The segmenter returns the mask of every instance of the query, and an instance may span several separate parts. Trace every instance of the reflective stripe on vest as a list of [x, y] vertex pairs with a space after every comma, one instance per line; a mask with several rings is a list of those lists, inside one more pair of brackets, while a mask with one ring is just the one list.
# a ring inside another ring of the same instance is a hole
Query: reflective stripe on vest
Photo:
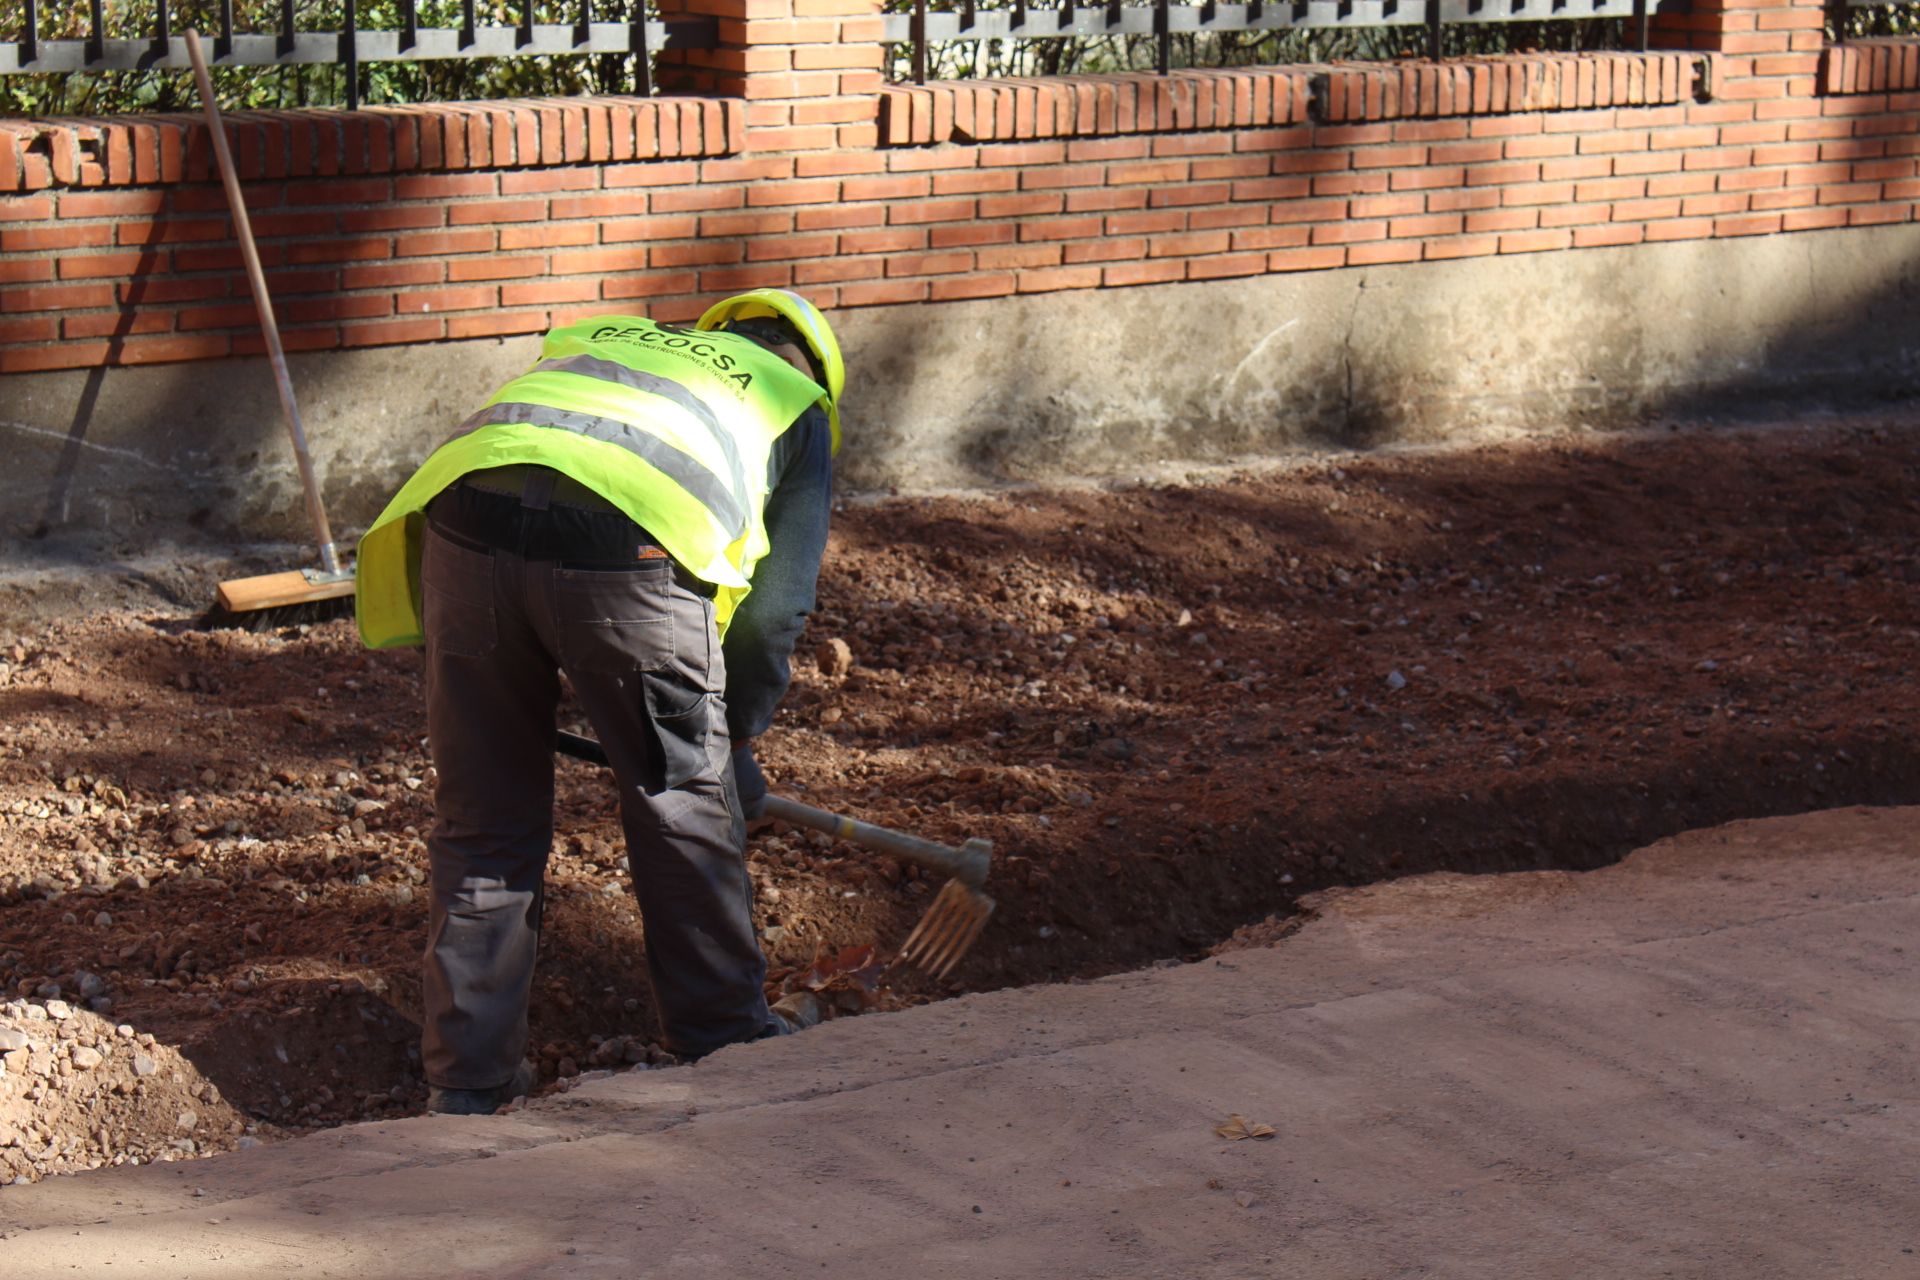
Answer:
[[710, 407], [680, 383], [606, 359], [583, 354], [567, 357], [543, 360], [536, 364], [531, 372], [561, 372], [574, 373], [644, 391], [667, 398], [698, 417], [703, 424], [718, 435], [721, 428]]
[[748, 493], [746, 471], [733, 435], [725, 430], [709, 405], [681, 383], [599, 357], [584, 354], [545, 360], [535, 366], [534, 372], [556, 372], [569, 373], [614, 383], [665, 398], [693, 415], [708, 429], [727, 460], [733, 491], [744, 502]]
[[734, 469], [737, 489], [730, 494], [716, 475], [702, 463], [658, 437], [623, 421], [522, 402], [489, 405], [465, 421], [449, 438], [454, 440], [487, 426], [518, 423], [559, 429], [623, 447], [670, 478], [703, 504], [732, 539], [746, 531], [748, 518], [744, 473], [734, 442], [715, 424], [715, 439], [723, 444]]

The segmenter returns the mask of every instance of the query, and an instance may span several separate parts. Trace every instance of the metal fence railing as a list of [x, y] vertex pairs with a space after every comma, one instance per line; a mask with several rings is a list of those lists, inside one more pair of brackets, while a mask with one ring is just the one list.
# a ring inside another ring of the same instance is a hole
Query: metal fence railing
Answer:
[[1445, 54], [1448, 31], [1521, 23], [1611, 23], [1622, 27], [1614, 47], [1645, 50], [1654, 13], [1684, 11], [1689, 0], [1246, 0], [1242, 3], [1155, 0], [1150, 4], [1127, 4], [1119, 0], [1097, 0], [1092, 4], [1066, 0], [1047, 8], [1017, 0], [1002, 8], [992, 0], [911, 0], [912, 10], [885, 15], [885, 40], [908, 51], [904, 60], [915, 83], [926, 83], [930, 51], [936, 46], [1065, 40], [1144, 39], [1152, 41], [1154, 69], [1164, 75], [1172, 68], [1175, 39], [1320, 32], [1357, 32], [1372, 29], [1419, 28], [1424, 55], [1437, 60]]
[[[395, 19], [390, 23], [363, 22], [360, 0], [340, 0], [338, 30], [300, 30], [295, 0], [277, 0], [278, 20], [273, 31], [236, 30], [234, 0], [199, 4], [199, 10], [216, 9], [217, 22], [202, 27], [215, 66], [256, 68], [324, 65], [344, 68], [349, 107], [360, 104], [360, 68], [368, 64], [463, 59], [508, 59], [605, 54], [632, 55], [634, 92], [652, 94], [651, 54], [662, 49], [712, 48], [718, 23], [708, 16], [665, 21], [647, 16], [644, 3], [633, 5], [634, 16], [617, 21], [596, 20], [595, 0], [511, 0], [519, 19], [511, 25], [481, 22], [475, 0], [454, 0], [434, 6], [434, 14], [457, 13], [457, 25], [423, 25], [421, 0], [395, 0], [380, 7]], [[84, 3], [87, 13], [78, 38], [41, 37], [43, 0], [19, 0], [25, 11], [13, 32], [0, 25], [0, 75], [187, 70], [191, 65], [178, 21], [179, 0], [137, 0], [152, 15], [144, 36], [112, 37], [103, 0], [51, 0], [58, 11]], [[571, 10], [571, 22], [536, 21], [537, 14], [562, 8]]]
[[[645, 0], [329, 0], [335, 29], [303, 30], [298, 9], [313, 0], [239, 0], [249, 12], [274, 14], [270, 30], [236, 29], [236, 0], [122, 0], [111, 33], [107, 0], [16, 0], [17, 24], [0, 15], [0, 74], [73, 75], [187, 70], [181, 13], [195, 14], [218, 68], [337, 68], [344, 76], [347, 105], [359, 105], [362, 68], [371, 64], [616, 55], [630, 59], [633, 92], [653, 93], [652, 54], [662, 50], [712, 48], [718, 27], [713, 17], [662, 19], [647, 14]], [[1062, 0], [1043, 6], [1021, 0], [889, 0], [883, 28], [897, 75], [925, 84], [936, 55], [970, 49], [968, 71], [980, 67], [979, 50], [1099, 45], [1147, 50], [1145, 61], [1163, 75], [1173, 67], [1176, 43], [1238, 42], [1233, 52], [1250, 63], [1274, 59], [1273, 41], [1293, 38], [1309, 58], [1328, 52], [1313, 36], [1380, 36], [1371, 45], [1336, 50], [1336, 56], [1378, 57], [1417, 52], [1436, 60], [1448, 52], [1449, 33], [1478, 33], [1474, 53], [1538, 47], [1542, 31], [1605, 26], [1608, 47], [1646, 49], [1653, 15], [1686, 10], [1691, 0], [1155, 0]], [[1830, 39], [1920, 34], [1920, 0], [1828, 0]], [[1040, 72], [1128, 69], [1131, 63], [1110, 53], [1103, 58], [1034, 58]], [[1532, 23], [1527, 38], [1503, 43], [1496, 32]], [[514, 14], [512, 23], [480, 20], [483, 15]], [[52, 38], [41, 32], [51, 26], [70, 34]]]

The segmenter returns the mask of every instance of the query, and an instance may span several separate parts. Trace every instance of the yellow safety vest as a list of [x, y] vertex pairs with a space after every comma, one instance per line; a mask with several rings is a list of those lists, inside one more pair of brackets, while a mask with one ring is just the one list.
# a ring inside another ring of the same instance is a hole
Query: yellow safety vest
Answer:
[[547, 333], [537, 365], [504, 387], [422, 463], [358, 543], [355, 610], [362, 640], [374, 649], [423, 643], [419, 574], [425, 505], [469, 471], [522, 464], [551, 466], [601, 494], [648, 531], [683, 568], [716, 587], [716, 616], [722, 630], [747, 592], [754, 564], [769, 550], [763, 518], [771, 446], [804, 410], [826, 394], [817, 384], [746, 336], [686, 329], [635, 317], [601, 315]]

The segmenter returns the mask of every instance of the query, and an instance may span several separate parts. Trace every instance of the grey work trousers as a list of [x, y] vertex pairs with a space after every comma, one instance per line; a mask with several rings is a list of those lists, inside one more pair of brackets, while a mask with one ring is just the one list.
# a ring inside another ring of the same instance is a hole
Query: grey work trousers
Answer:
[[691, 1056], [766, 1033], [765, 962], [752, 926], [744, 825], [734, 788], [724, 710], [724, 665], [711, 602], [682, 583], [671, 561], [660, 556], [609, 569], [585, 568], [455, 539], [428, 524], [422, 568], [428, 723], [434, 765], [436, 822], [428, 839], [432, 889], [425, 963], [423, 1053], [426, 1079], [441, 1088], [489, 1088], [508, 1081], [527, 1049], [529, 1000], [541, 917], [544, 869], [553, 838], [555, 716], [563, 671], [613, 766], [633, 883], [642, 915], [647, 963], [668, 1049]]

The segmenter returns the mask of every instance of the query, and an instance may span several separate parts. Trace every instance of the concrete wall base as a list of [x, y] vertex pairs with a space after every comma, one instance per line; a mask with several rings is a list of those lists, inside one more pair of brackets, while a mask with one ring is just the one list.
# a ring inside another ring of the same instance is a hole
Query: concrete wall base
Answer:
[[[1657, 415], [1736, 415], [1907, 398], [1920, 389], [1920, 223], [1894, 226], [1268, 276], [1239, 280], [852, 311], [839, 320], [850, 366], [842, 479], [852, 490], [944, 488], [1113, 475], [1172, 462], [1212, 462], [1316, 448], [1471, 439], [1492, 432], [1629, 428]], [[68, 530], [137, 543], [200, 534], [228, 541], [307, 540], [306, 515], [269, 368], [263, 359], [10, 376], [0, 419], [9, 464], [0, 475], [9, 541]], [[336, 535], [350, 541], [432, 446], [496, 386], [532, 361], [538, 339], [522, 338], [294, 355], [290, 365]]]

